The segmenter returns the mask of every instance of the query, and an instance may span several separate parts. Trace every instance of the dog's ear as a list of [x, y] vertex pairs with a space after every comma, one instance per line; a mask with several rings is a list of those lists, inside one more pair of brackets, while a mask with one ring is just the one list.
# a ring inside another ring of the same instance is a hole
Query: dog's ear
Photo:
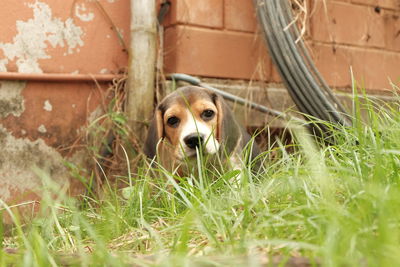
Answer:
[[[218, 122], [217, 133], [216, 135], [219, 142], [224, 143], [225, 151], [228, 155], [233, 152], [238, 152], [238, 148], [242, 149], [251, 140], [251, 136], [247, 132], [236, 120], [234, 115], [231, 109], [220, 95], [215, 94], [215, 98], [213, 99], [218, 111], [217, 118]], [[252, 145], [251, 154], [249, 158], [251, 160], [255, 159], [260, 152], [260, 151], [255, 141]], [[254, 163], [258, 166], [259, 162]]]
[[160, 139], [164, 137], [163, 135], [164, 131], [162, 113], [161, 109], [158, 106], [155, 111], [153, 119], [148, 130], [147, 137], [144, 146], [144, 152], [147, 157], [152, 158], [156, 156], [157, 152], [157, 146], [160, 140]]
[[222, 96], [218, 95], [219, 94], [212, 93], [212, 97], [213, 101], [217, 108], [217, 122], [216, 137], [219, 142], [224, 144], [226, 152], [230, 153], [234, 150], [238, 143], [241, 139], [241, 132], [240, 127], [237, 122], [230, 108], [224, 100]]

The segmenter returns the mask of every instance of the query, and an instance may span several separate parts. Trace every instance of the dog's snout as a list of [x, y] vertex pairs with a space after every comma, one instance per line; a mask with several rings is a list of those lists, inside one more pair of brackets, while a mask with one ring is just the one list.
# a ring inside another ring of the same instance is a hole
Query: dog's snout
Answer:
[[202, 145], [204, 140], [203, 137], [201, 135], [195, 134], [190, 134], [184, 138], [184, 141], [187, 146], [192, 149], [196, 149], [195, 148], [200, 146], [201, 143]]

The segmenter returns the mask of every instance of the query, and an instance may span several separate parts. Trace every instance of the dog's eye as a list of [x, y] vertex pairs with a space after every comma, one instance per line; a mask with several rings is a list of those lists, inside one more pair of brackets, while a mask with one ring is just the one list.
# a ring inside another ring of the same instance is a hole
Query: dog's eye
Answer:
[[174, 128], [175, 128], [179, 125], [180, 119], [178, 117], [174, 116], [173, 116], [169, 118], [168, 117], [167, 124], [170, 126]]
[[204, 110], [201, 115], [202, 119], [205, 120], [210, 120], [214, 117], [215, 113], [213, 110], [211, 110], [207, 109], [209, 110]]

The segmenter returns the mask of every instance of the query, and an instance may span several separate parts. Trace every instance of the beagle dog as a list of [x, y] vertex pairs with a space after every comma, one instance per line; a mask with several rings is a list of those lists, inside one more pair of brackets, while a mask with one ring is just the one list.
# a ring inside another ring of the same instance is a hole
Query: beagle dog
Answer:
[[[237, 165], [240, 154], [251, 138], [244, 128], [239, 125], [230, 109], [221, 96], [210, 90], [195, 86], [186, 86], [178, 89], [164, 98], [160, 104], [156, 107], [153, 120], [150, 126], [144, 147], [144, 153], [150, 158], [157, 157], [158, 162], [169, 170], [173, 170], [179, 164], [183, 163], [186, 159], [195, 158], [200, 153], [211, 155], [217, 155], [221, 158], [229, 158], [234, 161], [233, 165]], [[255, 158], [260, 153], [257, 146], [253, 141], [251, 151], [250, 160]]]

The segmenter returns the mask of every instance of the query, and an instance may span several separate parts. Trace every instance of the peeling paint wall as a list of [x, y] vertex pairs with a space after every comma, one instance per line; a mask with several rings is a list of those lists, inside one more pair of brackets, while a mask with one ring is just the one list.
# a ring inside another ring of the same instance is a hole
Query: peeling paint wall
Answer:
[[58, 18], [53, 17], [51, 7], [45, 3], [37, 1], [33, 4], [28, 4], [28, 7], [32, 9], [33, 14], [33, 18], [26, 21], [16, 20], [16, 26], [18, 32], [11, 43], [0, 43], [0, 47], [3, 51], [5, 58], [1, 60], [0, 70], [6, 71], [6, 65], [11, 60], [16, 60], [16, 64], [18, 68], [18, 72], [25, 73], [41, 73], [43, 72], [39, 65], [38, 59], [48, 59], [51, 57], [45, 52], [49, 45], [54, 48], [59, 47], [66, 47], [66, 53], [71, 54], [84, 44], [82, 39], [83, 31], [81, 27], [76, 26], [72, 18], [63, 21]]
[[69, 179], [68, 173], [63, 164], [63, 158], [55, 149], [45, 144], [41, 138], [31, 142], [28, 138], [15, 138], [9, 131], [0, 125], [0, 142], [2, 149], [0, 156], [0, 174], [1, 180], [0, 193], [1, 199], [12, 199], [18, 201], [21, 193], [28, 191], [39, 193], [39, 188], [41, 188], [41, 183], [39, 179], [33, 171], [33, 167], [37, 167], [48, 173], [56, 182], [63, 183], [68, 183]]
[[25, 109], [24, 104], [24, 99], [22, 95], [22, 90], [26, 87], [26, 82], [13, 81], [5, 81], [0, 83], [0, 118], [4, 118], [11, 114], [15, 116], [20, 116]]
[[128, 42], [129, 36], [125, 33], [129, 33], [129, 0], [110, 1], [74, 0], [53, 1], [45, 0], [3, 0], [0, 15], [3, 19], [0, 23], [0, 60], [0, 72], [39, 73], [80, 73], [95, 74], [105, 70], [109, 73], [118, 73], [127, 67], [127, 54], [124, 43]]
[[[106, 83], [53, 81], [20, 81], [0, 80], [0, 142], [2, 149], [0, 153], [0, 199], [12, 204], [32, 200], [40, 199], [41, 180], [32, 169], [36, 166], [48, 173], [53, 180], [61, 185], [69, 185], [73, 194], [83, 193], [84, 187], [79, 182], [71, 178], [64, 164], [66, 159], [82, 166], [87, 165], [88, 156], [81, 147], [83, 143], [81, 137], [90, 121], [101, 115], [102, 92], [110, 85]], [[97, 1], [85, 0], [65, 0], [61, 1], [39, 0], [2, 0], [0, 31], [0, 73], [25, 74], [64, 74], [68, 75], [83, 74], [106, 74], [119, 73], [124, 70], [127, 62], [127, 55], [123, 43], [130, 39], [125, 33], [121, 40], [118, 32], [129, 33], [129, 0], [101, 0]]]
[[83, 167], [88, 163], [88, 157], [81, 148], [74, 148], [74, 145], [80, 145], [79, 136], [83, 134], [87, 125], [94, 119], [102, 114], [102, 110], [99, 105], [101, 99], [97, 89], [93, 85], [83, 84], [37, 83], [30, 82], [2, 81], [0, 85], [0, 142], [2, 149], [0, 155], [0, 198], [11, 203], [16, 203], [30, 200], [39, 199], [38, 195], [41, 187], [41, 180], [33, 170], [34, 166], [48, 173], [57, 183], [63, 186], [70, 186], [70, 191], [75, 194], [83, 192], [83, 185], [76, 180], [72, 180], [64, 164], [66, 160]]

